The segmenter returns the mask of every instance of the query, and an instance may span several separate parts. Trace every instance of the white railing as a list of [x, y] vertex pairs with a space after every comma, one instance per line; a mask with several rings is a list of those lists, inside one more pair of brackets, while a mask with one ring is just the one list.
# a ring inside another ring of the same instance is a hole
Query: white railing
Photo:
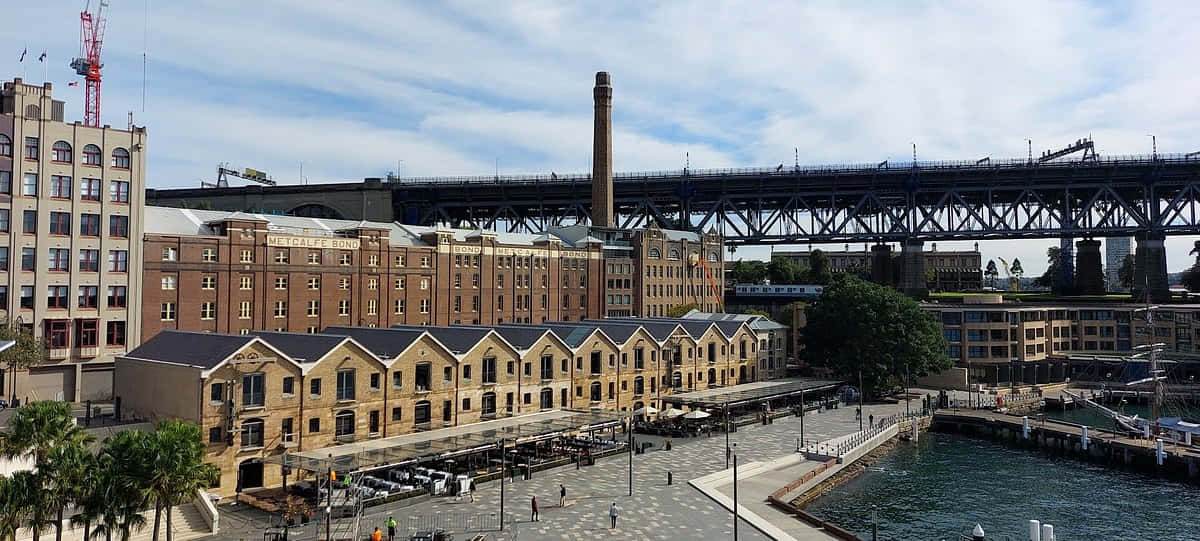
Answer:
[[219, 513], [211, 496], [203, 490], [197, 490], [195, 505], [202, 518], [208, 526], [212, 534], [217, 534], [219, 531]]

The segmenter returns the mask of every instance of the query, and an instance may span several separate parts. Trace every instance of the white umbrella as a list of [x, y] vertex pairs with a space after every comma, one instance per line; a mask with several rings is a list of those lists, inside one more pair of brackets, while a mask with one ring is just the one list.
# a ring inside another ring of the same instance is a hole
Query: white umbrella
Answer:
[[658, 413], [659, 411], [658, 409], [652, 406], [647, 406], [634, 410], [633, 413], [635, 415], [652, 415]]
[[699, 410], [695, 410], [683, 415], [683, 418], [688, 419], [703, 419], [711, 416], [712, 415], [704, 411]]
[[671, 418], [679, 416], [685, 414], [682, 410], [675, 408], [669, 408], [662, 413], [663, 417]]

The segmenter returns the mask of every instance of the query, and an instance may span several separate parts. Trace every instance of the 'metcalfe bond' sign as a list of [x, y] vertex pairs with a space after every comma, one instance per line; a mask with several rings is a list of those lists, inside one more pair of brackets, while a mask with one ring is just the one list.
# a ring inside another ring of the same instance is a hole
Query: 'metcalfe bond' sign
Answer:
[[360, 240], [352, 238], [326, 237], [310, 237], [279, 235], [267, 235], [267, 246], [276, 247], [301, 248], [324, 249], [357, 250], [360, 248]]

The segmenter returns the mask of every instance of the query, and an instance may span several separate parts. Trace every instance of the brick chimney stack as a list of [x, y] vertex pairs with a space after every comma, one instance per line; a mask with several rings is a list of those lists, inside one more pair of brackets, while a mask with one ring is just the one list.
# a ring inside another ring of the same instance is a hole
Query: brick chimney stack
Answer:
[[594, 130], [593, 153], [592, 194], [592, 225], [598, 227], [615, 227], [613, 216], [612, 149], [611, 123], [612, 89], [608, 72], [597, 72], [594, 90]]

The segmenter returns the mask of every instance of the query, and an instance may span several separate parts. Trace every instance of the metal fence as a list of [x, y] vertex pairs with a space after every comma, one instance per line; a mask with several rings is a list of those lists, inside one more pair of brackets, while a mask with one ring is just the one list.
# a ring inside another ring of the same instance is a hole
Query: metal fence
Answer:
[[967, 398], [950, 398], [947, 405], [951, 408], [964, 409], [993, 409], [999, 407], [1027, 406], [1040, 404], [1043, 398], [1041, 394], [1036, 392], [1029, 392], [1006, 395], [975, 394]]
[[399, 525], [410, 535], [418, 531], [441, 529], [454, 533], [469, 532], [494, 531], [500, 529], [499, 515], [495, 513], [439, 512], [408, 517]]

